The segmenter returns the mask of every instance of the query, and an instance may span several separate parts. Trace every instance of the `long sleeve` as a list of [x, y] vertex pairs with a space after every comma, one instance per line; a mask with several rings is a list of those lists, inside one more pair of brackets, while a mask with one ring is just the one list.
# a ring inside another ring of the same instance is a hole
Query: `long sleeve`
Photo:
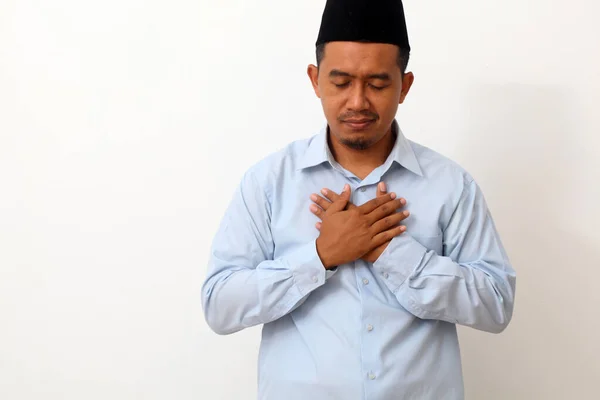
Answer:
[[220, 334], [230, 334], [248, 327], [271, 322], [280, 318], [298, 307], [312, 291], [323, 285], [331, 273], [325, 269], [316, 251], [316, 244], [314, 240], [281, 258], [273, 260], [274, 244], [270, 227], [270, 201], [253, 173], [249, 171], [242, 180], [226, 212], [212, 245], [207, 277], [202, 288], [202, 303], [206, 320], [212, 330]]
[[465, 184], [461, 197], [443, 233], [443, 256], [422, 245], [408, 232], [392, 240], [380, 258], [374, 263], [374, 267], [384, 279], [385, 283], [403, 307], [416, 316], [423, 319], [436, 319], [472, 327], [481, 330], [496, 333], [504, 331], [512, 316], [515, 292], [516, 275], [507, 257], [482, 193], [477, 184], [472, 180]]

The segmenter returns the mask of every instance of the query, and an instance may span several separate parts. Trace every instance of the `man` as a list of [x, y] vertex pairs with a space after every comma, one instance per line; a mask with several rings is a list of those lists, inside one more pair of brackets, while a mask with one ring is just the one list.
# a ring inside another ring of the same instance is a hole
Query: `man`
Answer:
[[406, 139], [395, 120], [397, 108], [405, 100], [415, 77], [406, 70], [410, 49], [401, 0], [328, 0], [317, 42], [317, 66], [309, 65], [308, 74], [317, 96], [321, 99], [327, 124], [321, 133], [307, 140], [299, 140], [248, 169], [226, 213], [213, 244], [208, 274], [202, 293], [204, 310], [209, 327], [221, 335], [264, 324], [259, 359], [259, 398], [271, 400], [372, 399], [462, 399], [464, 391], [456, 323], [495, 333], [503, 331], [512, 317], [516, 275], [509, 262], [479, 187], [461, 167], [431, 150]]

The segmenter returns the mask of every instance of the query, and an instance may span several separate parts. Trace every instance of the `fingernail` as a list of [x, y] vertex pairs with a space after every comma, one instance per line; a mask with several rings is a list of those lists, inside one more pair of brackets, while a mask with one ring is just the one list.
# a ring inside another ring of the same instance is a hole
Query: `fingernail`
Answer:
[[410, 212], [409, 211], [405, 211], [403, 212], [404, 216], [408, 217], [410, 214]]
[[391, 198], [394, 199], [396, 198], [396, 194], [395, 193], [391, 193]]
[[316, 202], [318, 199], [317, 195], [315, 194], [313, 194], [310, 196], [311, 200]]
[[318, 209], [316, 205], [315, 206], [314, 204], [310, 206], [310, 210], [313, 212], [317, 212]]
[[380, 191], [385, 192], [386, 190], [386, 186], [384, 182], [381, 182], [379, 185]]
[[405, 199], [401, 199], [401, 203], [402, 205], [406, 205], [406, 200]]
[[402, 232], [406, 231], [406, 226], [401, 226], [400, 229]]
[[349, 191], [350, 187], [347, 183], [344, 187], [343, 192], [345, 192]]
[[326, 189], [322, 189], [321, 192], [323, 195], [327, 195], [328, 194], [328, 190]]

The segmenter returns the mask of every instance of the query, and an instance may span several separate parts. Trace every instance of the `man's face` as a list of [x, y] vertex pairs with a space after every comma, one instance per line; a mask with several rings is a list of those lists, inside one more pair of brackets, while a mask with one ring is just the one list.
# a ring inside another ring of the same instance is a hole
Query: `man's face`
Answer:
[[414, 79], [412, 73], [402, 74], [397, 62], [399, 47], [388, 44], [349, 42], [331, 42], [326, 45], [325, 54], [319, 69], [313, 65], [309, 66], [308, 73], [317, 96], [321, 99], [325, 115], [332, 135], [346, 146], [359, 150], [368, 148], [383, 138], [389, 130], [397, 112], [398, 105], [403, 102]]

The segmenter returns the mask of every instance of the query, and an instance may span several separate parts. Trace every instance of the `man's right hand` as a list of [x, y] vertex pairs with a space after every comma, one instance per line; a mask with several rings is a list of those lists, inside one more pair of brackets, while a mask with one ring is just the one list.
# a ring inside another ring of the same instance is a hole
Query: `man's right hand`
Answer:
[[345, 210], [350, 198], [351, 193], [350, 185], [346, 185], [341, 195], [328, 209], [323, 215], [320, 235], [316, 240], [317, 251], [325, 268], [330, 269], [342, 264], [354, 261], [403, 233], [404, 229], [397, 224], [407, 217], [402, 213], [398, 213], [395, 211], [403, 206], [401, 199], [396, 199], [396, 195], [393, 193], [378, 197], [360, 206]]
[[[331, 190], [323, 189], [321, 192], [323, 197], [316, 194], [311, 195], [314, 205], [311, 206], [311, 212], [322, 219], [326, 211], [328, 210], [332, 203], [339, 199], [339, 195]], [[386, 249], [390, 242], [390, 240], [382, 245], [372, 250], [363, 256], [362, 259], [371, 263], [375, 263]], [[380, 182], [377, 186], [376, 197], [386, 196], [387, 192], [387, 187], [384, 182]], [[357, 206], [350, 202], [348, 202], [346, 209], [356, 208]], [[317, 230], [321, 230], [322, 222], [318, 222], [316, 225]], [[403, 211], [406, 218], [411, 214], [407, 211]], [[401, 198], [402, 206], [406, 205], [406, 201]], [[401, 227], [401, 228], [405, 234], [406, 231], [405, 227]]]

